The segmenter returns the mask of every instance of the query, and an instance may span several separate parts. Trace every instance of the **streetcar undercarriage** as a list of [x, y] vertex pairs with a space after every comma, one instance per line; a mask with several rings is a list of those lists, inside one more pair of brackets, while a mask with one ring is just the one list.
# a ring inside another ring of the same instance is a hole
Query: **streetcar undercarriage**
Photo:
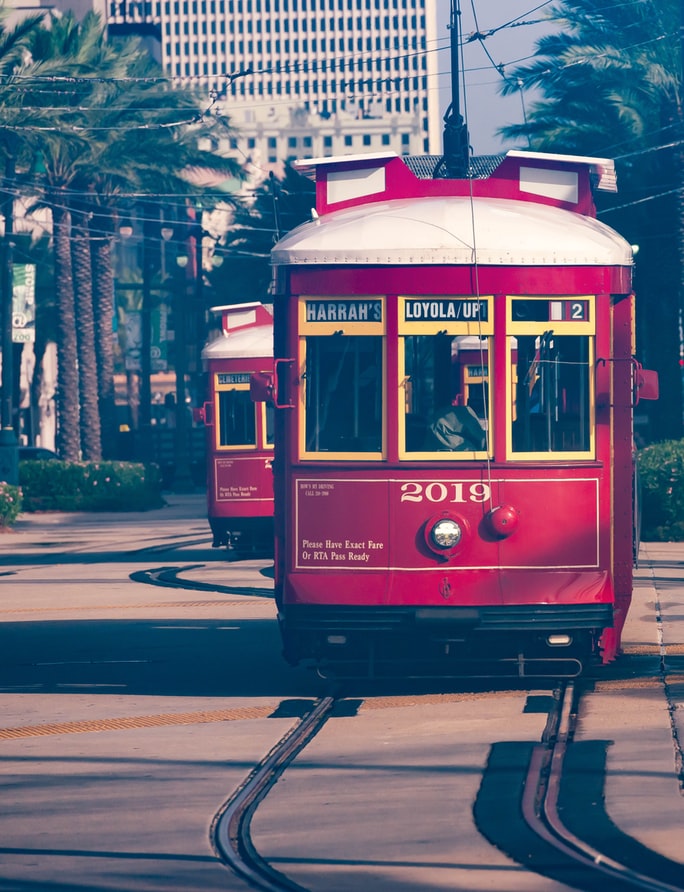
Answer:
[[500, 607], [452, 608], [450, 615], [441, 608], [383, 609], [366, 612], [351, 608], [290, 608], [279, 616], [285, 659], [292, 664], [302, 663], [314, 666], [320, 674], [341, 677], [430, 677], [576, 677], [601, 661], [599, 642], [602, 629], [611, 624], [612, 614], [610, 605], [564, 606], [536, 605], [506, 610], [507, 621]]
[[273, 517], [209, 517], [209, 522], [212, 533], [212, 548], [225, 547], [229, 550], [243, 552], [262, 551], [272, 552], [273, 534]]

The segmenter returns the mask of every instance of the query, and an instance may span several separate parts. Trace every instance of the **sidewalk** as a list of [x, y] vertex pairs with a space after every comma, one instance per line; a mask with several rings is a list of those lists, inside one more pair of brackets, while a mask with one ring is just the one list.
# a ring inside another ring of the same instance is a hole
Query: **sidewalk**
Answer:
[[683, 861], [684, 801], [681, 788], [682, 748], [684, 741], [684, 663], [684, 543], [645, 543], [641, 547], [640, 568], [636, 569], [632, 603], [623, 634], [624, 658], [606, 669], [604, 679], [598, 671], [596, 687], [584, 704], [575, 740], [586, 744], [606, 742], [605, 810], [619, 830], [674, 861]]

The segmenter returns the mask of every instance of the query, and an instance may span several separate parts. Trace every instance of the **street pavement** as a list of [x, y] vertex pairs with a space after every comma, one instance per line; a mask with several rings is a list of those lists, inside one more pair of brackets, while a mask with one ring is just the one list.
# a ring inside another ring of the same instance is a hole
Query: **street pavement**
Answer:
[[[0, 805], [0, 892], [213, 892], [213, 890], [245, 890], [247, 885], [221, 865], [210, 837], [212, 819], [224, 801], [291, 725], [300, 705], [320, 694], [320, 682], [281, 661], [272, 593], [272, 561], [259, 558], [231, 563], [225, 551], [211, 548], [204, 493], [169, 495], [164, 509], [130, 514], [22, 514], [13, 532], [0, 537], [0, 767], [4, 793]], [[605, 808], [619, 830], [675, 861], [682, 861], [684, 802], [681, 789], [684, 697], [684, 543], [649, 543], [642, 547], [633, 604], [623, 636], [627, 657], [598, 676], [575, 736], [578, 742], [604, 741], [606, 751]], [[411, 756], [419, 751], [427, 763], [432, 732], [453, 715], [447, 702], [412, 711], [408, 731], [401, 704], [381, 711], [361, 708], [354, 722], [333, 719], [328, 735], [315, 742], [323, 765], [347, 746], [360, 759], [357, 751], [366, 731], [385, 734], [387, 746], [416, 735]], [[291, 820], [287, 781], [261, 804], [255, 825], [255, 844], [276, 859], [288, 850], [287, 837], [276, 838], [276, 828]], [[558, 891], [564, 886], [515, 871], [498, 852], [489, 879], [472, 871], [473, 889]], [[171, 570], [199, 587], [195, 592], [151, 585], [141, 572]], [[311, 882], [311, 889], [333, 889], [312, 858], [307, 864], [288, 864], [284, 870]], [[390, 869], [383, 884], [376, 874], [370, 888], [402, 892], [419, 887], [394, 880]], [[544, 727], [539, 716], [527, 716], [517, 732], [513, 730], [513, 703], [501, 707], [510, 711], [511, 734]], [[471, 725], [462, 723], [458, 736], [467, 742]], [[431, 889], [448, 888], [436, 879]]]
[[[281, 662], [272, 598], [272, 560], [226, 563], [226, 553], [212, 548], [204, 494], [170, 495], [164, 509], [132, 514], [45, 513], [21, 516], [14, 532], [0, 536], [0, 746], [3, 795], [0, 804], [0, 891], [68, 892], [98, 890], [211, 892], [247, 888], [221, 864], [211, 845], [210, 822], [227, 797], [294, 722], [291, 716], [278, 717], [281, 702], [310, 692], [310, 683]], [[195, 568], [196, 578], [232, 584], [236, 594], [157, 587], [134, 577], [141, 571], [172, 567]]]

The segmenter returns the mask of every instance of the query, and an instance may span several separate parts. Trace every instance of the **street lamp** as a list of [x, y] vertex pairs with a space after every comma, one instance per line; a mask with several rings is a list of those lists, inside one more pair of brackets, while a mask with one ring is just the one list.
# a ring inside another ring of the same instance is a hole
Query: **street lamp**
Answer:
[[188, 277], [187, 273], [188, 259], [187, 255], [179, 254], [175, 258], [181, 274], [176, 277], [176, 287], [174, 295], [174, 332], [176, 403], [176, 420], [174, 450], [175, 471], [174, 478], [174, 490], [178, 492], [191, 491], [194, 487], [190, 466], [190, 451], [189, 447], [190, 427], [185, 398], [187, 363], [186, 303], [188, 296]]

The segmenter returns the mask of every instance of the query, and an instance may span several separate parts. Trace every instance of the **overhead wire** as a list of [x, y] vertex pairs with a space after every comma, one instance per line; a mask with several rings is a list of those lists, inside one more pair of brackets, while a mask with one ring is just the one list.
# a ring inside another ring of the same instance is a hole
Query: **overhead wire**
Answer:
[[[221, 93], [215, 90], [210, 97], [210, 104], [203, 111], [200, 109], [190, 117], [164, 122], [136, 122], [129, 125], [121, 124], [114, 127], [105, 127], [94, 125], [70, 124], [71, 131], [75, 134], [103, 131], [116, 132], [163, 129], [188, 126], [203, 121], [215, 110], [218, 117], [224, 118], [218, 109]], [[26, 82], [33, 81], [40, 84], [61, 85], [89, 85], [95, 83], [123, 84], [138, 83], [167, 83], [180, 80], [188, 80], [187, 76], [171, 75], [114, 78], [95, 76], [84, 77], [64, 75], [37, 75], [26, 76]], [[480, 30], [475, 6], [472, 0], [471, 5], [477, 30], [461, 40], [462, 46], [477, 40], [483, 48], [486, 39], [505, 29], [530, 24], [537, 24], [543, 19], [535, 19], [531, 21], [525, 18], [552, 4], [553, 0], [549, 0], [534, 7], [526, 13], [484, 32]], [[392, 75], [385, 78], [367, 77], [349, 81], [348, 85], [353, 93], [354, 86], [376, 82], [383, 82], [390, 84], [411, 75]], [[248, 75], [274, 73], [274, 66], [260, 69], [249, 69], [222, 75], [232, 83], [237, 79]], [[33, 125], [25, 121], [20, 127], [6, 124], [2, 125], [5, 129], [42, 132], [57, 132], [59, 127]], [[487, 55], [491, 67], [499, 77], [506, 79], [505, 68], [518, 64], [520, 60], [501, 63], [495, 62], [493, 57], [487, 50]], [[99, 113], [111, 110], [98, 107], [87, 108], [79, 105], [75, 107], [64, 106], [65, 115], [80, 113]], [[279, 102], [274, 102], [271, 96], [264, 99], [262, 106], [286, 106], [292, 105], [292, 98], [285, 97]], [[588, 61], [590, 57], [576, 59], [559, 66], [549, 66], [559, 70]], [[352, 68], [356, 61], [362, 63], [369, 57], [365, 52], [352, 55]], [[438, 46], [437, 50], [427, 49], [425, 51], [404, 53], [399, 58], [411, 58], [425, 52], [442, 51]], [[309, 71], [313, 73], [317, 70], [315, 62], [310, 68], [304, 64], [299, 67], [300, 73]], [[28, 106], [25, 110], [45, 111], [45, 108]], [[631, 48], [643, 46], [652, 40], [629, 45]], [[662, 147], [653, 147], [639, 152], [655, 151]], [[11, 76], [13, 82], [23, 76], [15, 74]], [[464, 68], [464, 73], [482, 69]], [[241, 154], [246, 160], [250, 157], [242, 150]], [[235, 145], [230, 149], [240, 151], [239, 146]], [[143, 113], [146, 109], [134, 109]], [[215, 76], [206, 74], [206, 78]], [[0, 76], [0, 85], [4, 81]], [[618, 6], [627, 4], [614, 4]]]

